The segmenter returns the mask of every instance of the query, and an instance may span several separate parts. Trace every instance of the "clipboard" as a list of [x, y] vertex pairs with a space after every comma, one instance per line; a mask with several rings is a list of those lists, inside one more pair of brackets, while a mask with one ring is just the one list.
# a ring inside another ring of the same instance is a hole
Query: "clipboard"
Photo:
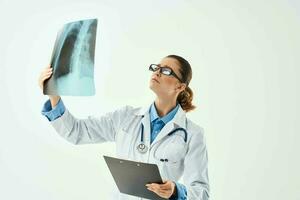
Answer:
[[160, 175], [158, 167], [156, 164], [152, 164], [140, 162], [131, 161], [131, 160], [120, 159], [112, 157], [107, 156], [103, 156], [111, 173], [118, 188], [120, 192], [126, 194], [154, 200], [165, 200], [161, 197], [155, 193], [147, 189], [146, 184], [149, 183], [159, 183], [159, 184], [163, 183], [162, 179]]

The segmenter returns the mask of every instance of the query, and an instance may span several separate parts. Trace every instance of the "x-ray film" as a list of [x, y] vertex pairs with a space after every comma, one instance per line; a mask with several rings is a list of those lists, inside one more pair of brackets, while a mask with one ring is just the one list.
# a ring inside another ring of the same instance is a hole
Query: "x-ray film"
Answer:
[[94, 59], [96, 38], [97, 26], [97, 19], [88, 19], [65, 24], [58, 34], [55, 43], [51, 59], [51, 66], [53, 69], [53, 74], [49, 79], [45, 81], [43, 93], [47, 95], [84, 96], [90, 96], [95, 94], [94, 73]]

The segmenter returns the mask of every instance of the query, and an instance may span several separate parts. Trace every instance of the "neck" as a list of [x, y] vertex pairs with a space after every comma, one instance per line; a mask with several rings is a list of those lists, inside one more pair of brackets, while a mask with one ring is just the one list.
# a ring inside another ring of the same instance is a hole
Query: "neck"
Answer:
[[157, 97], [155, 100], [155, 106], [157, 110], [158, 115], [161, 117], [162, 117], [168, 114], [172, 109], [176, 107], [177, 104], [176, 99], [175, 97], [175, 99], [165, 98], [161, 98]]

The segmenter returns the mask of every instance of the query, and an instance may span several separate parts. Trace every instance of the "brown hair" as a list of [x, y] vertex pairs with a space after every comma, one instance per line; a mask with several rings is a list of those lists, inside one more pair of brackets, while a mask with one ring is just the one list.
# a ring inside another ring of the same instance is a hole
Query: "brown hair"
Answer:
[[181, 57], [177, 55], [169, 55], [165, 57], [176, 59], [180, 65], [180, 69], [179, 69], [182, 79], [181, 77], [182, 82], [186, 84], [186, 86], [185, 90], [180, 93], [179, 94], [177, 98], [177, 102], [181, 105], [182, 109], [186, 112], [188, 112], [195, 109], [196, 107], [196, 106], [192, 104], [193, 96], [193, 92], [189, 86], [188, 86], [192, 78], [192, 71], [191, 66], [188, 61]]

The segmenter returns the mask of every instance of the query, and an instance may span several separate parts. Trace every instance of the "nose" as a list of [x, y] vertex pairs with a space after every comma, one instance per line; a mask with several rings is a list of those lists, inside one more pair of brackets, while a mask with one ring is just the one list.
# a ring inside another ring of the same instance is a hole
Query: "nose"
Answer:
[[161, 75], [160, 70], [156, 70], [158, 71], [153, 72], [156, 76], [160, 77]]

